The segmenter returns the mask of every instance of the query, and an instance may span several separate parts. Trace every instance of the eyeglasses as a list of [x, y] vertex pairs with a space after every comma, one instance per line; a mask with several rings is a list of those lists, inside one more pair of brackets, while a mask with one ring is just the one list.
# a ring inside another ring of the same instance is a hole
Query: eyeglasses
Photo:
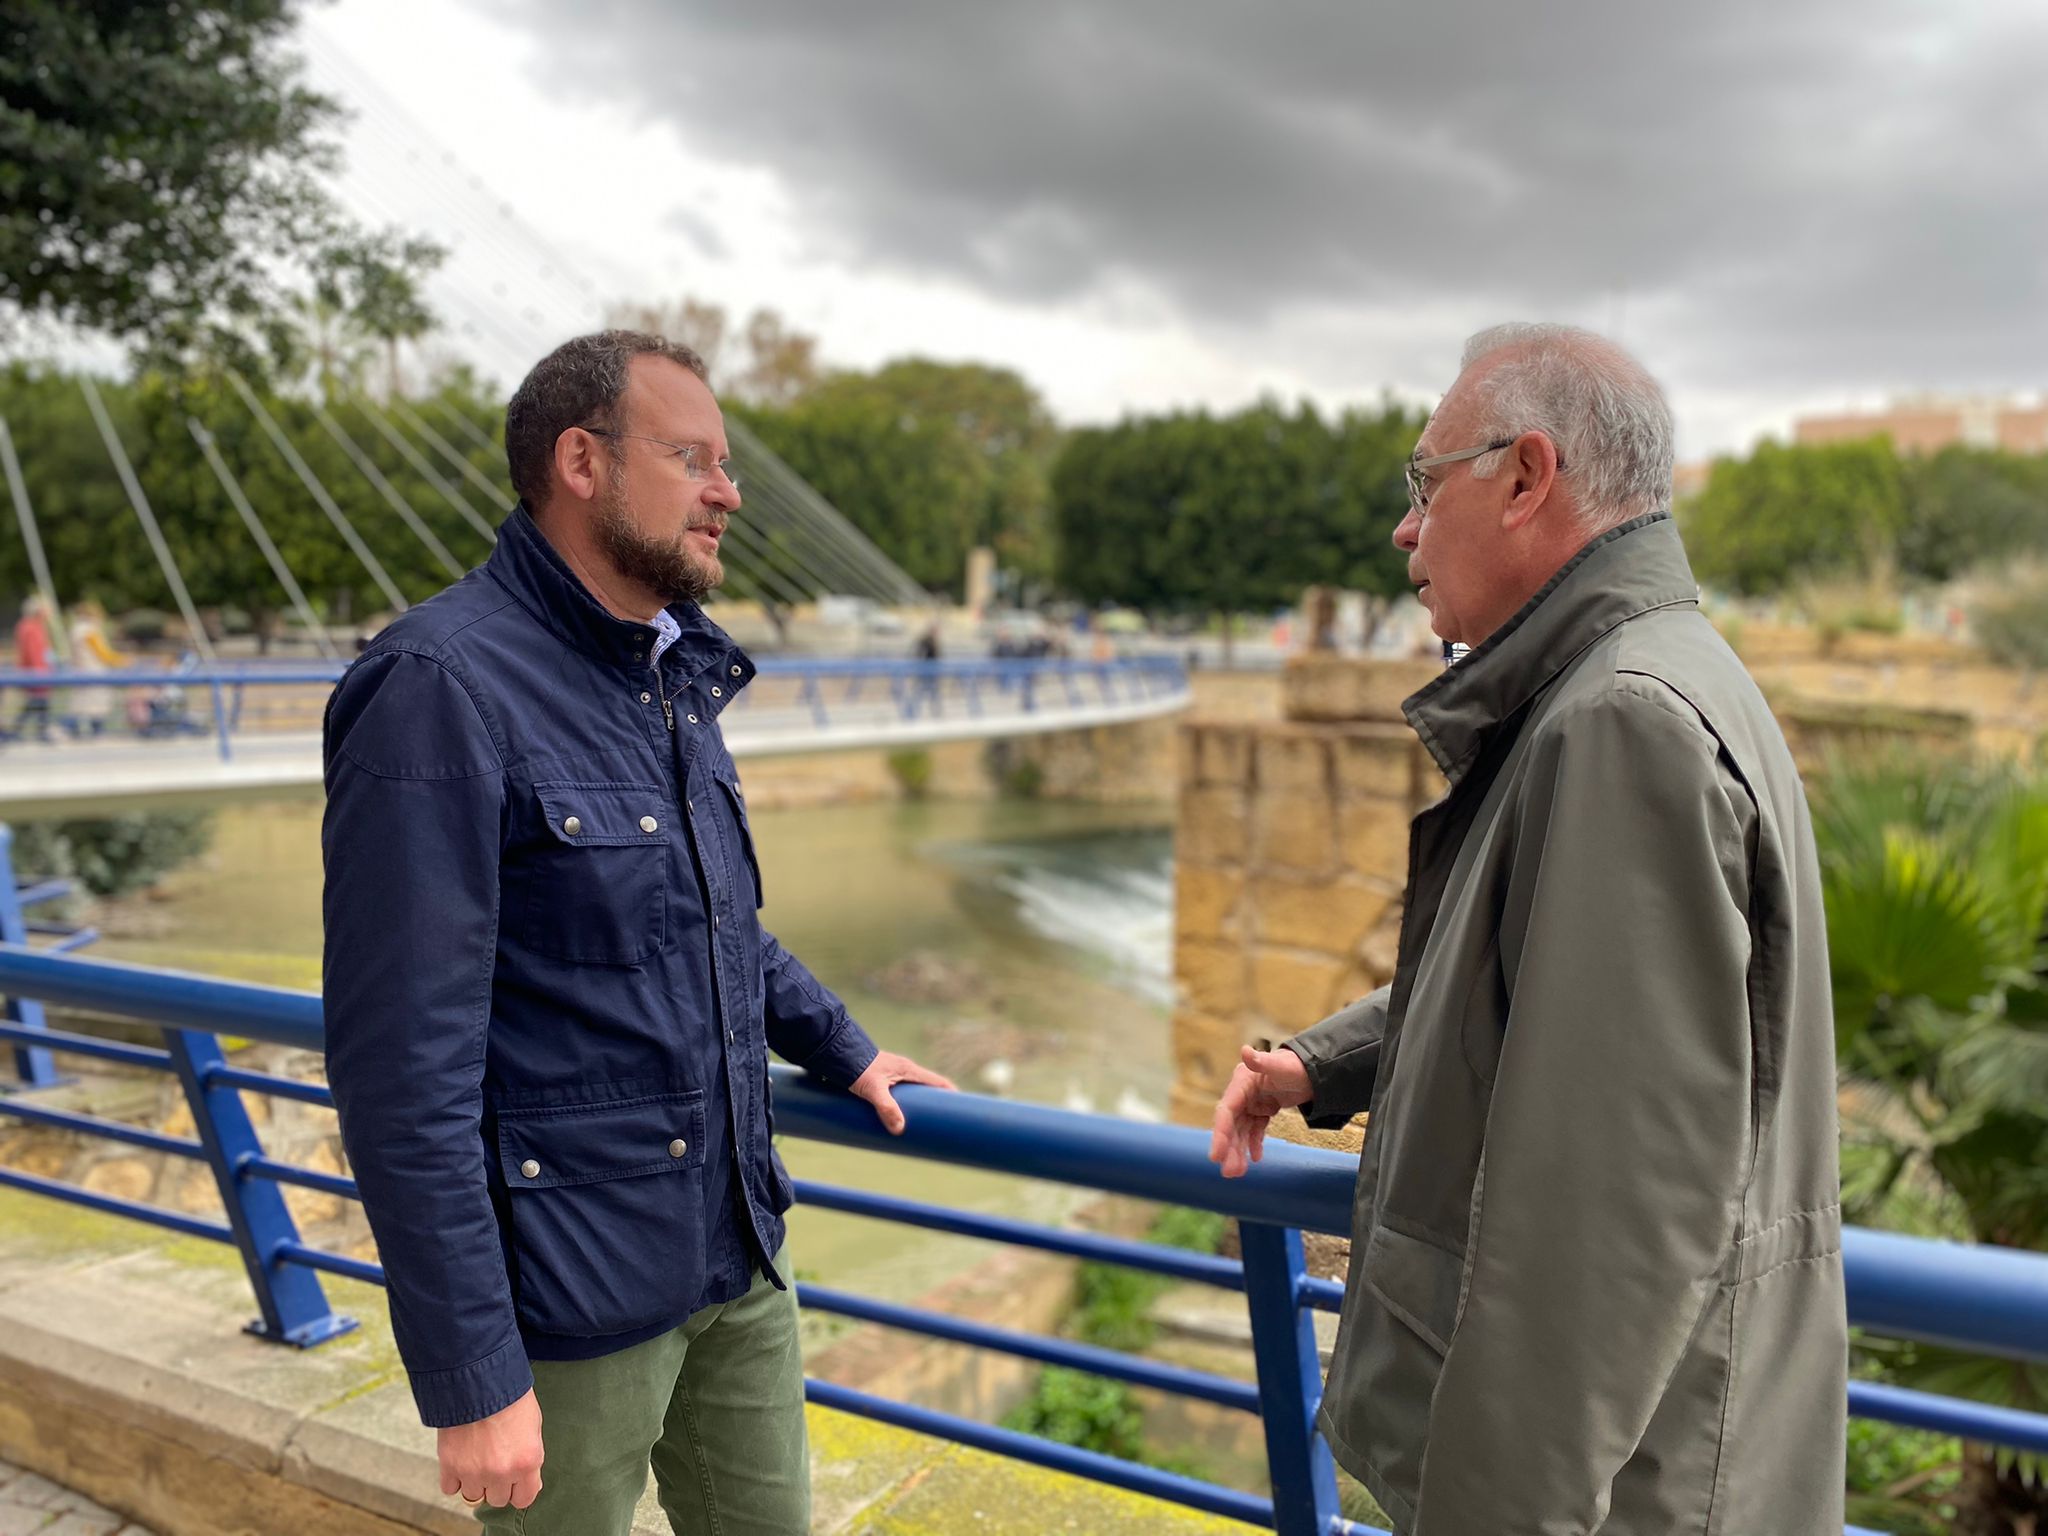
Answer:
[[583, 427], [593, 435], [615, 439], [631, 438], [658, 444], [675, 451], [670, 456], [679, 460], [688, 479], [701, 480], [708, 479], [714, 470], [734, 488], [738, 487], [737, 474], [730, 459], [713, 459], [705, 445], [698, 443], [681, 444], [646, 435], [620, 432], [592, 427]]
[[[1484, 445], [1432, 456], [1412, 459], [1404, 465], [1404, 476], [1412, 509], [1419, 513], [1426, 510], [1435, 487], [1435, 482], [1421, 471], [1431, 468], [1477, 458], [1491, 452], [1512, 446], [1519, 438], [1508, 437], [1495, 440]], [[1556, 469], [1561, 472], [1566, 468], [1562, 455], [1556, 460]]]

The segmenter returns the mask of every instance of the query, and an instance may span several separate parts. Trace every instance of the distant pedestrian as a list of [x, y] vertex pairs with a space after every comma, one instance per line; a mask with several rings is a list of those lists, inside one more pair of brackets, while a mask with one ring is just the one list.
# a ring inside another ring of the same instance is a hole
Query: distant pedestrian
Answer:
[[[70, 629], [72, 669], [82, 672], [99, 673], [125, 669], [133, 665], [133, 658], [114, 647], [106, 635], [107, 612], [97, 600], [87, 599], [73, 605]], [[72, 689], [69, 699], [69, 711], [82, 733], [96, 735], [103, 733], [116, 705], [115, 689], [95, 684]]]
[[[52, 643], [48, 615], [48, 602], [39, 594], [32, 594], [23, 603], [21, 615], [15, 627], [16, 664], [21, 669], [33, 672], [52, 671]], [[37, 740], [47, 740], [50, 735], [51, 688], [31, 686], [25, 690], [26, 699], [16, 723], [17, 732], [26, 735], [32, 731]]]

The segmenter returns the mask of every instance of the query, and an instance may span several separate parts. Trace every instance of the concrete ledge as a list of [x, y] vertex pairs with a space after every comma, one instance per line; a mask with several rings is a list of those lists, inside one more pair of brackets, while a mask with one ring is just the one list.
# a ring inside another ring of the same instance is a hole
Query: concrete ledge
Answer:
[[[357, 1332], [308, 1352], [265, 1343], [240, 1331], [253, 1309], [238, 1258], [231, 1251], [13, 1191], [0, 1191], [0, 1456], [82, 1493], [165, 1536], [471, 1536], [478, 1527], [438, 1491], [433, 1432], [419, 1425], [390, 1334], [381, 1291], [329, 1279], [329, 1297], [363, 1324]], [[994, 1536], [1064, 1530], [1131, 1536], [1241, 1536], [1249, 1527], [815, 1407], [810, 1411], [816, 1532], [836, 1536], [933, 1536], [968, 1531]], [[635, 1522], [635, 1536], [666, 1536], [668, 1528], [650, 1491]]]

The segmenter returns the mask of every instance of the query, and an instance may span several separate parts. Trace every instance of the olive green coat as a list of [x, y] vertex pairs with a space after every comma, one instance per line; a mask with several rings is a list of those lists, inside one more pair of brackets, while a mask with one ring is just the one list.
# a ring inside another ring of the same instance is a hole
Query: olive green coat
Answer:
[[1415, 819], [1398, 968], [1392, 985], [1293, 1039], [1313, 1082], [1312, 1124], [1371, 1110], [1354, 1205], [1352, 1265], [1320, 1422], [1336, 1454], [1410, 1536], [1833, 1536], [1842, 1530], [1846, 1349], [1829, 974], [1816, 857], [1800, 779], [1774, 719], [1744, 668], [1697, 610], [1697, 589], [1673, 523], [1657, 514], [1595, 539], [1502, 630], [1405, 704], [1407, 716], [1451, 782], [1447, 796]]

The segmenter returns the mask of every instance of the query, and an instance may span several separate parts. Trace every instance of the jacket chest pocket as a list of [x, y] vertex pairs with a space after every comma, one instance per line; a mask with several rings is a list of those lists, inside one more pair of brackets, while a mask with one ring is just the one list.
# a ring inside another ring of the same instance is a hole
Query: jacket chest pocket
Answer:
[[736, 777], [722, 772], [716, 775], [731, 807], [745, 864], [753, 882], [754, 904], [757, 909], [765, 904], [765, 892], [743, 793]]
[[517, 867], [517, 889], [508, 893], [508, 925], [521, 947], [549, 958], [580, 964], [635, 964], [662, 949], [665, 940], [670, 808], [666, 791], [655, 785], [622, 782], [548, 781], [532, 786], [541, 826]]

